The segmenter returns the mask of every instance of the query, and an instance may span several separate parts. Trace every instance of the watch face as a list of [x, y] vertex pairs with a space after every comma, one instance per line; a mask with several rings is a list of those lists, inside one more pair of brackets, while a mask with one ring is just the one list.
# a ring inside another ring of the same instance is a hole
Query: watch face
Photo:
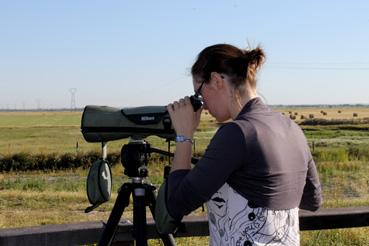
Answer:
[[176, 140], [177, 142], [181, 142], [185, 141], [186, 138], [185, 137], [180, 135], [181, 136], [176, 136]]
[[178, 142], [187, 142], [187, 141], [191, 143], [192, 143], [192, 139], [190, 139], [182, 135], [178, 135], [177, 137], [176, 135], [175, 141]]

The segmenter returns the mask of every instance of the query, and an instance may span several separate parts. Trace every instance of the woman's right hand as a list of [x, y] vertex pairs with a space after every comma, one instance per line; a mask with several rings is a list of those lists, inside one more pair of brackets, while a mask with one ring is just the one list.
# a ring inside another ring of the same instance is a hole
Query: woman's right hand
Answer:
[[199, 125], [202, 109], [201, 108], [195, 112], [194, 111], [189, 97], [185, 97], [168, 105], [167, 109], [172, 121], [172, 124], [175, 130], [177, 135], [182, 135], [188, 138], [192, 139], [195, 131]]

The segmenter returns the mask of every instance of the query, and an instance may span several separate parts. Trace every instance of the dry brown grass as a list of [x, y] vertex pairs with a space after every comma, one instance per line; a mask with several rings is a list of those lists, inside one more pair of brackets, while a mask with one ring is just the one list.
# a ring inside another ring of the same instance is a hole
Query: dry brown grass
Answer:
[[[303, 115], [305, 118], [309, 118], [309, 114], [313, 114], [315, 118], [320, 118], [329, 120], [332, 119], [343, 119], [364, 118], [369, 117], [369, 107], [342, 107], [338, 108], [334, 107], [333, 108], [327, 107], [298, 107], [294, 108], [276, 108], [275, 110], [282, 113], [289, 117], [290, 111], [294, 116], [296, 112], [299, 116]], [[354, 112], [358, 114], [358, 117], [353, 117]], [[301, 119], [298, 116], [297, 119]], [[325, 112], [326, 114], [322, 113]]]

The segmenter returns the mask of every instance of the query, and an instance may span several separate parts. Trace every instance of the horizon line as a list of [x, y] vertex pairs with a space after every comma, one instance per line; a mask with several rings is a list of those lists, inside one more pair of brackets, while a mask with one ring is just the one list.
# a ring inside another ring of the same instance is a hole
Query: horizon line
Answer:
[[[266, 104], [269, 106], [274, 108], [283, 107], [369, 107], [369, 103], [343, 103], [341, 104]], [[78, 107], [74, 108], [35, 108], [21, 109], [13, 108], [3, 109], [5, 108], [0, 109], [0, 112], [16, 112], [29, 111], [33, 112], [50, 111], [83, 111], [85, 107]], [[136, 106], [139, 107], [143, 107], [141, 106]], [[128, 108], [130, 107], [126, 107], [124, 108]], [[135, 107], [131, 107], [129, 108], [133, 108]], [[120, 107], [115, 107], [118, 108]]]

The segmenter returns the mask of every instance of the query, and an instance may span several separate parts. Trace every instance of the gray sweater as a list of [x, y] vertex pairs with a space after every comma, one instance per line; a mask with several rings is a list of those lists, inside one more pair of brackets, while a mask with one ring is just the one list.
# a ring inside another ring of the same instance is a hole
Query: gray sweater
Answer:
[[297, 207], [313, 211], [318, 209], [322, 203], [321, 188], [314, 161], [305, 137], [300, 127], [290, 119], [272, 110], [262, 102], [260, 98], [254, 98], [247, 103], [234, 121], [222, 125], [215, 134], [201, 159], [192, 170], [178, 170], [171, 173], [168, 177], [167, 209], [173, 217], [178, 219], [194, 210], [210, 199], [213, 194], [226, 182], [235, 190], [250, 202], [249, 207], [264, 207], [275, 210], [291, 209]]

